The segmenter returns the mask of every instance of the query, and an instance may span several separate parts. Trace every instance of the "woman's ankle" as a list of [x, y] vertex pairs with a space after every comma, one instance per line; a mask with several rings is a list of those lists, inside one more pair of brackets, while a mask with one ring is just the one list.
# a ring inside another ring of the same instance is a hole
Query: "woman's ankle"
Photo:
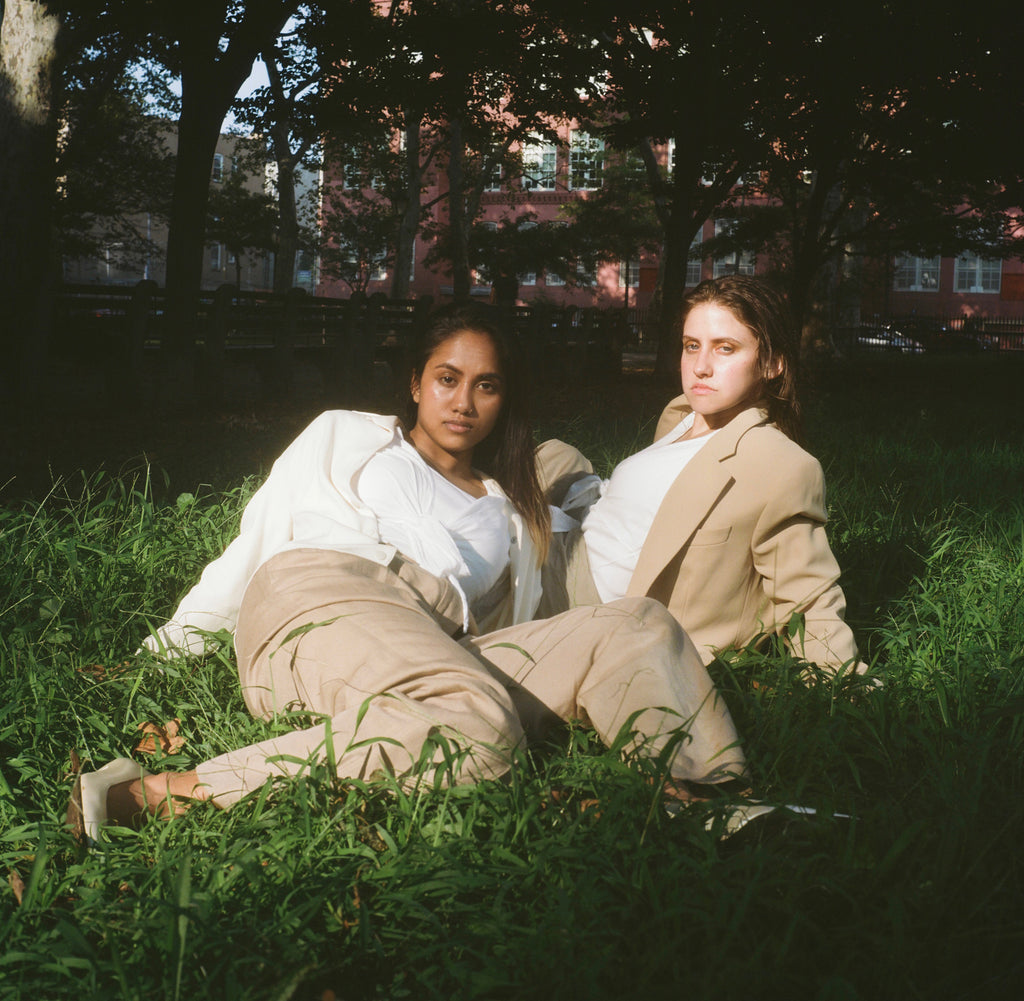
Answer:
[[137, 828], [147, 816], [164, 817], [183, 814], [191, 806], [192, 802], [206, 799], [208, 795], [194, 771], [182, 773], [171, 772], [150, 774], [143, 777], [111, 786], [107, 793], [107, 821], [126, 827]]

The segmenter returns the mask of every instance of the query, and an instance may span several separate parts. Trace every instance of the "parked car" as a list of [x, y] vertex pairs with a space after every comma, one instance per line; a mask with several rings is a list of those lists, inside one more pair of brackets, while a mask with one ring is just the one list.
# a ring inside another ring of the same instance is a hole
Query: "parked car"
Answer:
[[975, 334], [971, 329], [964, 328], [956, 329], [940, 320], [916, 317], [910, 317], [892, 322], [903, 336], [909, 337], [921, 343], [927, 351], [950, 353], [976, 352], [987, 346]]
[[856, 337], [856, 343], [859, 348], [881, 351], [887, 351], [916, 354], [925, 351], [924, 344], [919, 340], [903, 332], [892, 321], [868, 326], [862, 325]]

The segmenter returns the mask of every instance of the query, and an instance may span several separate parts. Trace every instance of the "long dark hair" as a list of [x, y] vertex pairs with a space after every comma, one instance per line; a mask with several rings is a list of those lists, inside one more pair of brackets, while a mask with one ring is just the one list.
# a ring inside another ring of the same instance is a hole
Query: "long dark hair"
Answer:
[[[547, 554], [550, 532], [550, 513], [537, 475], [533, 430], [528, 417], [527, 394], [522, 353], [517, 339], [506, 327], [501, 317], [493, 308], [480, 304], [452, 304], [440, 307], [431, 314], [417, 335], [413, 347], [410, 375], [421, 380], [429, 359], [444, 342], [462, 332], [478, 333], [489, 338], [497, 353], [503, 384], [502, 408], [494, 429], [473, 451], [473, 466], [496, 480], [525, 521], [538, 552], [538, 560], [542, 562]], [[417, 405], [410, 395], [406, 416], [408, 428], [413, 428], [417, 420]]]
[[[770, 420], [790, 438], [800, 442], [802, 420], [797, 395], [797, 383], [800, 340], [786, 300], [774, 287], [762, 279], [743, 275], [730, 275], [700, 282], [685, 298], [681, 320], [682, 324], [697, 305], [712, 304], [727, 310], [754, 335], [758, 344], [758, 357], [763, 383], [763, 398]], [[777, 366], [779, 370], [777, 375], [772, 374]]]

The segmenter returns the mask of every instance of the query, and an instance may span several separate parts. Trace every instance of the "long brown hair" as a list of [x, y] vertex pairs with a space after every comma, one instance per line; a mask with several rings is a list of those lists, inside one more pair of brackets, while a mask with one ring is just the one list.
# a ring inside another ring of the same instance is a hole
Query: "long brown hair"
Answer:
[[[797, 395], [797, 383], [800, 340], [786, 300], [775, 288], [762, 279], [743, 275], [730, 275], [700, 282], [685, 298], [681, 320], [683, 324], [691, 310], [699, 305], [712, 304], [727, 310], [755, 336], [758, 346], [758, 357], [763, 383], [763, 398], [770, 420], [790, 438], [800, 442], [802, 421]], [[771, 375], [777, 367], [778, 375]]]
[[[549, 509], [540, 484], [536, 468], [534, 434], [528, 417], [527, 392], [522, 353], [518, 342], [493, 308], [479, 304], [452, 304], [440, 307], [431, 314], [417, 336], [413, 347], [411, 375], [421, 380], [429, 359], [444, 342], [462, 332], [478, 333], [489, 338], [497, 354], [503, 382], [503, 398], [501, 412], [493, 430], [473, 451], [473, 466], [496, 480], [525, 521], [538, 552], [538, 561], [543, 562], [547, 555], [551, 526]], [[416, 425], [417, 405], [410, 396], [406, 416], [409, 429]]]

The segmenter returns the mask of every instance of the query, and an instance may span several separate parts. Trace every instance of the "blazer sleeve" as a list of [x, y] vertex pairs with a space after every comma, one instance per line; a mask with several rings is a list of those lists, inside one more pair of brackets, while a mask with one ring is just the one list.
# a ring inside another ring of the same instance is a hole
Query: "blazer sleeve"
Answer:
[[[207, 648], [206, 633], [234, 629], [244, 592], [253, 573], [267, 558], [298, 537], [310, 545], [365, 553], [371, 558], [388, 559], [394, 548], [380, 546], [375, 517], [357, 511], [342, 487], [351, 474], [351, 464], [359, 465], [395, 433], [384, 418], [377, 418], [378, 424], [363, 415], [337, 411], [320, 414], [286, 449], [275, 462], [266, 480], [249, 501], [242, 515], [239, 531], [220, 557], [208, 564], [168, 621], [144, 640], [144, 646], [160, 656], [174, 656], [203, 653]], [[297, 519], [303, 519], [297, 535]]]
[[538, 477], [542, 491], [548, 504], [558, 506], [562, 503], [569, 488], [578, 481], [594, 473], [592, 464], [578, 449], [558, 439], [548, 439], [536, 447], [535, 458]]
[[[799, 457], [792, 462], [790, 474], [776, 478], [776, 487], [770, 494], [756, 525], [752, 542], [752, 557], [770, 607], [772, 629], [786, 635], [787, 644], [796, 656], [824, 667], [835, 669], [852, 662], [859, 673], [864, 673], [868, 666], [857, 662], [857, 650], [852, 631], [844, 620], [846, 602], [838, 582], [840, 570], [828, 542], [825, 530], [826, 513], [823, 471], [816, 459], [800, 449]], [[803, 629], [790, 622], [797, 613], [803, 616]]]

